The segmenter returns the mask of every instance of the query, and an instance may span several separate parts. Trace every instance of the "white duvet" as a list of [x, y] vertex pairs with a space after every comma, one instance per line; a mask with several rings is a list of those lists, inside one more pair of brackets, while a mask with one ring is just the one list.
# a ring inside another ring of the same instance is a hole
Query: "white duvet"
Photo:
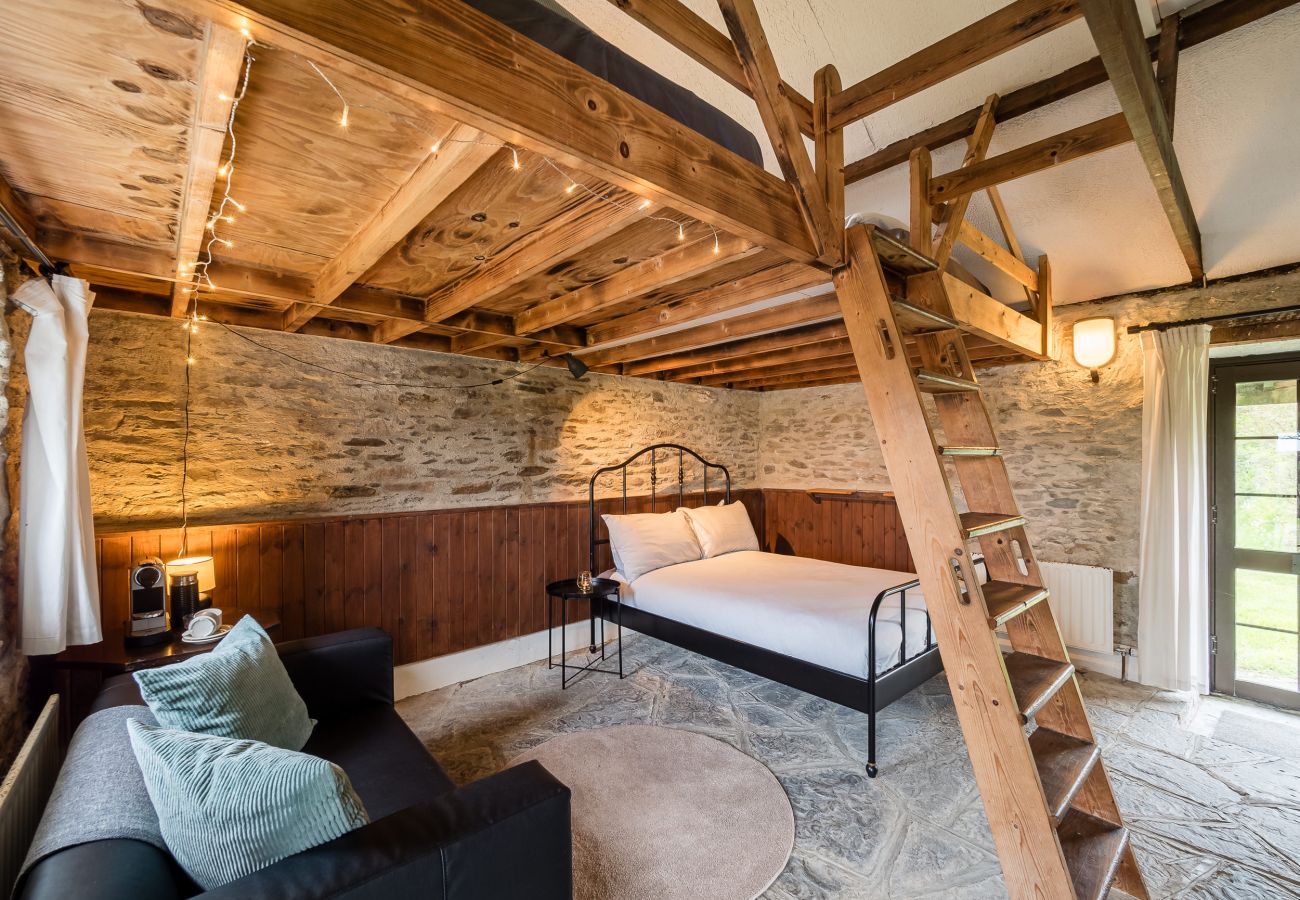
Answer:
[[[623, 578], [623, 603], [650, 613], [858, 677], [868, 676], [868, 620], [871, 606], [880, 591], [915, 579], [913, 574], [754, 551], [742, 551], [670, 566], [643, 574], [630, 585]], [[887, 599], [877, 619], [876, 672], [881, 672], [898, 662], [903, 614], [898, 596]], [[926, 647], [926, 620], [920, 588], [907, 590], [906, 609], [907, 651], [912, 656]]]

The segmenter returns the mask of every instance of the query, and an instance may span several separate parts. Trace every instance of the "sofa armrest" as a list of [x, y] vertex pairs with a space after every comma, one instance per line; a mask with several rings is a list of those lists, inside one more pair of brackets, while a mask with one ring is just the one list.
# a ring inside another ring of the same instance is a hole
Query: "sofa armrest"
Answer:
[[203, 895], [212, 900], [320, 900], [340, 897], [349, 900], [392, 900], [396, 897], [422, 897], [431, 900], [572, 900], [572, 869], [569, 790], [535, 761], [530, 761], [459, 789], [430, 802], [405, 809], [320, 846], [312, 848]]
[[367, 627], [277, 644], [277, 650], [296, 689], [306, 704], [310, 715], [316, 718], [335, 715], [340, 711], [372, 703], [393, 704], [393, 651], [391, 637], [380, 629]]

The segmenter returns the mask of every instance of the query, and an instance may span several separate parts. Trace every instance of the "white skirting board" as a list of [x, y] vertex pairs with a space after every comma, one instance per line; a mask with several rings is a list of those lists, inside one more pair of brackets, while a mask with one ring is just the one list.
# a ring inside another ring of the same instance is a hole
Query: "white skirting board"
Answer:
[[[545, 659], [547, 655], [547, 630], [488, 645], [395, 667], [394, 674], [394, 692], [398, 700]], [[567, 626], [566, 643], [570, 652], [587, 647], [590, 636], [588, 620], [584, 619]], [[618, 627], [607, 622], [605, 626], [606, 643], [617, 639]], [[560, 644], [560, 633], [557, 627], [554, 633], [554, 651], [558, 659]]]

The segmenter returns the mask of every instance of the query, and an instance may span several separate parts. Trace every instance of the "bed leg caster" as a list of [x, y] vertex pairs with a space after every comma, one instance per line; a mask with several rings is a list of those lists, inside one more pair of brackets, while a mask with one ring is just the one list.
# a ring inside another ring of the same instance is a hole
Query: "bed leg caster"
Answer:
[[878, 771], [878, 766], [874, 763], [868, 763], [866, 766], [866, 771], [869, 778], [873, 778], [877, 777]]

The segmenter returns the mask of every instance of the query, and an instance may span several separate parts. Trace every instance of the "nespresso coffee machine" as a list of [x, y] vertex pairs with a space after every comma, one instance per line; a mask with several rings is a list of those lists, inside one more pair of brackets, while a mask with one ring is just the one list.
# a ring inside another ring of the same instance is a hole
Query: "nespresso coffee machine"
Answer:
[[130, 619], [125, 628], [125, 641], [128, 647], [150, 646], [168, 641], [172, 636], [168, 626], [166, 597], [167, 593], [165, 566], [160, 559], [150, 558], [145, 560], [132, 570], [130, 584]]

